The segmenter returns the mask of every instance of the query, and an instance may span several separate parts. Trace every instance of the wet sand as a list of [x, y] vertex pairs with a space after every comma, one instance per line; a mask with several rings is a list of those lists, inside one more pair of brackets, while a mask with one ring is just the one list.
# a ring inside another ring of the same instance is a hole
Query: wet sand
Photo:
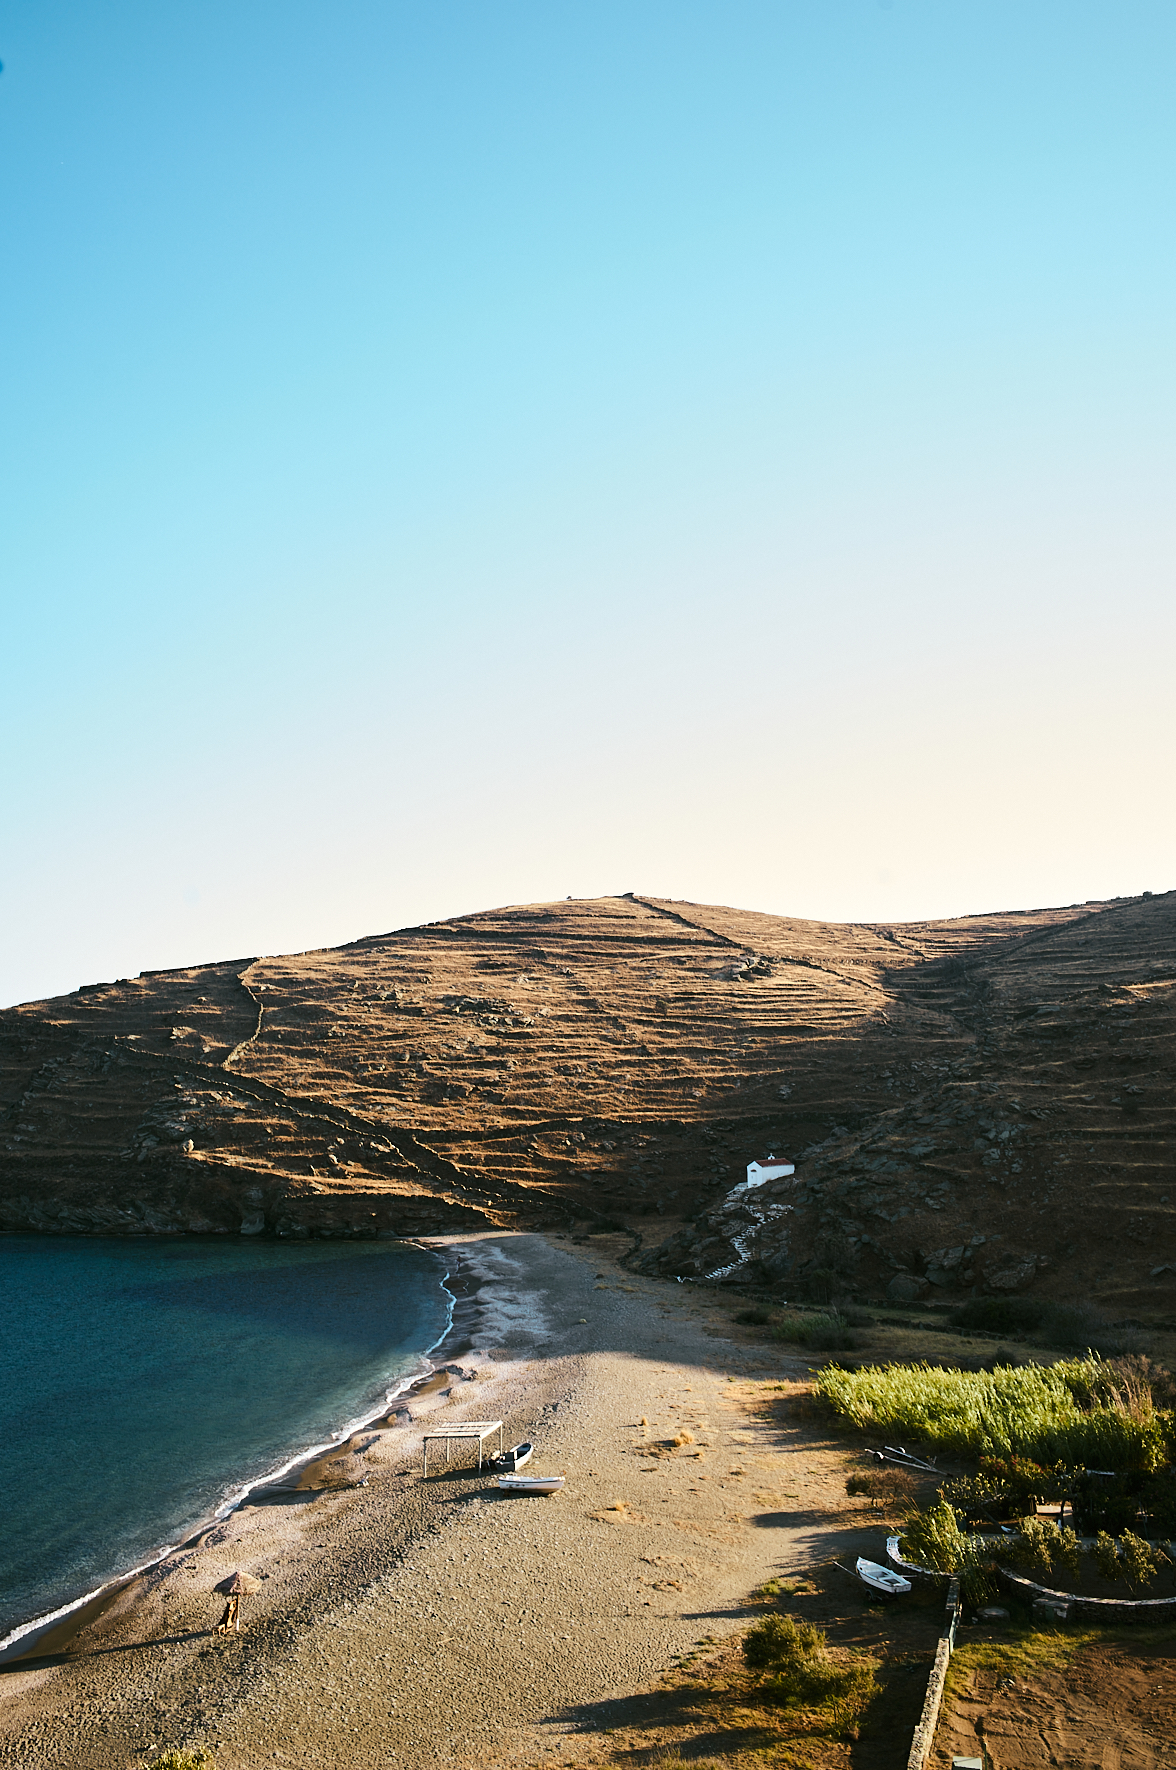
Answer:
[[[706, 1634], [721, 1638], [747, 1626], [746, 1594], [767, 1577], [796, 1570], [836, 1545], [784, 1511], [763, 1511], [763, 1485], [782, 1478], [784, 1458], [738, 1403], [730, 1380], [764, 1369], [762, 1353], [723, 1337], [724, 1315], [690, 1289], [627, 1275], [614, 1261], [625, 1240], [595, 1237], [584, 1247], [532, 1235], [492, 1234], [437, 1243], [461, 1255], [463, 1273], [453, 1335], [435, 1357], [456, 1368], [430, 1394], [405, 1397], [413, 1421], [361, 1430], [347, 1447], [290, 1476], [122, 1591], [53, 1655], [0, 1667], [0, 1763], [120, 1770], [165, 1747], [205, 1745], [221, 1770], [276, 1766], [416, 1766], [600, 1762], [613, 1705]], [[535, 1440], [534, 1472], [567, 1472], [567, 1488], [554, 1498], [507, 1497], [463, 1447], [421, 1479], [422, 1431], [470, 1418], [504, 1420], [505, 1442]], [[243, 1601], [241, 1635], [212, 1636], [221, 1605], [211, 1588], [236, 1567], [257, 1576], [262, 1590]]]

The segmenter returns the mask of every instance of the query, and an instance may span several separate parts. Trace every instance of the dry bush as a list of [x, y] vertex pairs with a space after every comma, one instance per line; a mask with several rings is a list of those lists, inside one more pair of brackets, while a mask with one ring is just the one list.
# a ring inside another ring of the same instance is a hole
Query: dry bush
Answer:
[[1145, 1386], [1155, 1408], [1166, 1410], [1176, 1409], [1176, 1379], [1166, 1367], [1141, 1354], [1132, 1354], [1111, 1359], [1109, 1363], [1120, 1379], [1125, 1390], [1135, 1394]]
[[909, 1472], [898, 1467], [854, 1474], [848, 1478], [846, 1485], [847, 1495], [869, 1497], [872, 1509], [877, 1510], [884, 1506], [900, 1507], [905, 1511], [915, 1503], [918, 1489], [917, 1479]]

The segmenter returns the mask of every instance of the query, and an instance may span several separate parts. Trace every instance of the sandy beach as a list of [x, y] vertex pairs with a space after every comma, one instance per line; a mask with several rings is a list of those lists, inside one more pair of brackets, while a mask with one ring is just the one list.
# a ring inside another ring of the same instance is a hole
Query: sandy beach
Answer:
[[[724, 1314], [689, 1288], [629, 1276], [616, 1262], [625, 1238], [595, 1238], [583, 1245], [509, 1233], [445, 1242], [461, 1276], [453, 1334], [437, 1357], [461, 1369], [429, 1394], [407, 1398], [413, 1422], [362, 1432], [315, 1474], [366, 1486], [257, 1496], [199, 1541], [121, 1591], [70, 1640], [41, 1641], [41, 1656], [0, 1667], [0, 1762], [119, 1770], [164, 1747], [205, 1745], [223, 1770], [265, 1765], [360, 1766], [600, 1761], [623, 1702], [705, 1634], [720, 1640], [746, 1625], [745, 1597], [762, 1580], [805, 1564], [806, 1536], [791, 1512], [768, 1505], [784, 1464], [740, 1402], [740, 1378], [764, 1371], [763, 1354], [723, 1337]], [[463, 1451], [421, 1479], [423, 1429], [470, 1418], [503, 1419], [507, 1441], [535, 1441], [534, 1470], [567, 1473], [566, 1489], [550, 1499], [506, 1497]], [[244, 1605], [241, 1635], [211, 1636], [220, 1605], [211, 1588], [238, 1567], [262, 1582]]]

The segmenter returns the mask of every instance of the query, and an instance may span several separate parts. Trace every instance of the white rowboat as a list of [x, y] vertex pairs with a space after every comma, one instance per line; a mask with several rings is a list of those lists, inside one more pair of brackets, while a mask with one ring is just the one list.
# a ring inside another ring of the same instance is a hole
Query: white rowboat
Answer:
[[902, 1576], [875, 1562], [859, 1557], [856, 1562], [856, 1573], [866, 1586], [884, 1596], [891, 1597], [907, 1594], [912, 1590], [911, 1582]]
[[552, 1494], [562, 1489], [565, 1484], [565, 1476], [552, 1476], [505, 1474], [497, 1477], [499, 1488], [509, 1493], [524, 1494]]

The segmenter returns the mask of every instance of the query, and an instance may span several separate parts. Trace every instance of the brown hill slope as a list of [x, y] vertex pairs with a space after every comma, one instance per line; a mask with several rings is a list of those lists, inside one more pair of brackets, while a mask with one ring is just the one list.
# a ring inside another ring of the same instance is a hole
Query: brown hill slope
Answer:
[[[1175, 1255], [1162, 1196], [1171, 1096], [1170, 1000], [1176, 968], [1176, 899], [1170, 897], [894, 926], [832, 925], [632, 897], [517, 907], [362, 940], [344, 948], [146, 974], [0, 1014], [0, 1227], [129, 1232], [417, 1233], [472, 1224], [699, 1216], [656, 1257], [660, 1270], [701, 1275], [730, 1267], [792, 1286], [831, 1268], [869, 1294], [906, 1272], [910, 1287], [1044, 1283], [1157, 1299], [1170, 1277], [1147, 1275]], [[773, 1143], [804, 1154], [796, 1180], [722, 1207], [749, 1159]]]

